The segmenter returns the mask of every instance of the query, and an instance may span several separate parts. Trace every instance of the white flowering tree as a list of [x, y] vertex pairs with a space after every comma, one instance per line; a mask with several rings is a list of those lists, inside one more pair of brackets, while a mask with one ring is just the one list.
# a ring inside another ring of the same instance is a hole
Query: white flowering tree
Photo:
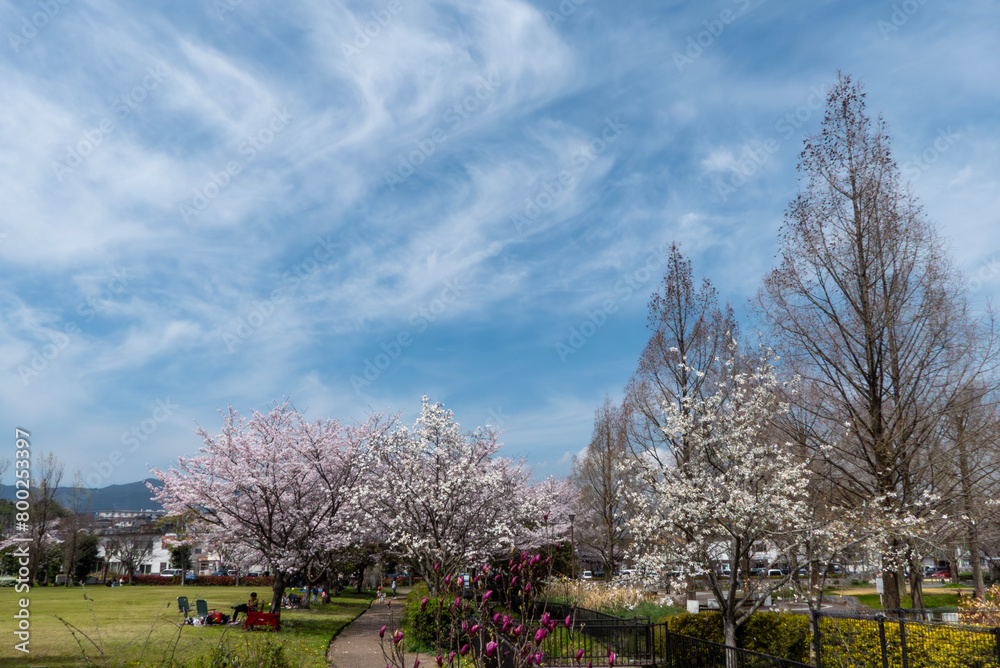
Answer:
[[380, 416], [373, 416], [367, 424], [349, 427], [333, 420], [308, 421], [286, 402], [265, 413], [253, 412], [248, 419], [230, 407], [221, 433], [214, 436], [199, 428], [205, 444], [199, 456], [179, 458], [177, 465], [166, 471], [153, 469], [153, 474], [164, 484], [160, 490], [150, 487], [169, 514], [195, 516], [188, 528], [217, 538], [229, 536], [263, 558], [275, 575], [273, 590], [274, 600], [281, 601], [286, 576], [304, 569], [317, 553], [344, 547], [350, 543], [350, 518], [356, 510], [350, 503], [349, 491], [359, 476], [360, 455], [364, 442], [380, 429]]
[[530, 473], [522, 464], [497, 456], [501, 445], [498, 432], [488, 426], [464, 435], [450, 411], [424, 397], [421, 414], [412, 428], [400, 427], [374, 442], [366, 454], [367, 481], [357, 488], [355, 503], [363, 511], [358, 524], [376, 526], [385, 542], [423, 575], [432, 593], [442, 591], [445, 576], [469, 569], [487, 559], [537, 539], [531, 528], [542, 524], [557, 491], [554, 485], [531, 486]]
[[[726, 371], [703, 398], [687, 398], [683, 406], [664, 401], [664, 428], [673, 436], [664, 448], [648, 448], [638, 455], [637, 470], [645, 484], [646, 492], [633, 494], [636, 511], [630, 524], [637, 544], [640, 570], [654, 573], [679, 567], [685, 574], [705, 576], [722, 615], [726, 643], [735, 647], [736, 631], [777, 587], [787, 580], [736, 578], [737, 564], [746, 564], [763, 546], [783, 548], [797, 542], [796, 525], [806, 511], [804, 490], [809, 480], [803, 464], [793, 457], [791, 445], [776, 437], [772, 420], [785, 409], [778, 397], [783, 385], [777, 378], [770, 353], [750, 363], [733, 354], [725, 363]], [[725, 578], [718, 576], [717, 564], [727, 556], [733, 564], [733, 577]], [[669, 448], [672, 442], [684, 447], [683, 458]], [[685, 370], [695, 375], [700, 370]]]

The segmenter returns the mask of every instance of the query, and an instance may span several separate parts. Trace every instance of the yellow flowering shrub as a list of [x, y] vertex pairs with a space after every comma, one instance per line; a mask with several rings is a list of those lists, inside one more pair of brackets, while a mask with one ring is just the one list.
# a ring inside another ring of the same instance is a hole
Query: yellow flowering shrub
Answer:
[[[997, 655], [996, 636], [988, 632], [979, 633], [950, 626], [908, 623], [904, 627], [909, 668], [1000, 668]], [[821, 652], [823, 666], [849, 666], [853, 668], [882, 668], [882, 656], [878, 621], [825, 618], [819, 623], [823, 641]], [[887, 618], [884, 623], [888, 661], [891, 668], [902, 668], [902, 648], [900, 624], [898, 620]]]

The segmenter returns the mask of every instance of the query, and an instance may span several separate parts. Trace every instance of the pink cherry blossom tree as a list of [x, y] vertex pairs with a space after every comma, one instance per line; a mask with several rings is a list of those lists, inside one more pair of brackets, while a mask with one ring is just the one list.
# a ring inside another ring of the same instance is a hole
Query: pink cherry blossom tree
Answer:
[[199, 427], [197, 433], [205, 440], [198, 456], [179, 458], [177, 465], [166, 471], [152, 469], [153, 474], [164, 484], [161, 490], [150, 487], [169, 514], [193, 514], [190, 530], [206, 532], [217, 538], [227, 536], [259, 555], [274, 573], [273, 600], [280, 603], [286, 576], [302, 569], [317, 553], [346, 546], [351, 539], [348, 529], [354, 509], [349, 492], [359, 477], [363, 444], [385, 426], [378, 414], [362, 425], [346, 426], [335, 420], [308, 421], [286, 401], [265, 413], [254, 411], [246, 418], [230, 407], [224, 418], [223, 430], [216, 436]]

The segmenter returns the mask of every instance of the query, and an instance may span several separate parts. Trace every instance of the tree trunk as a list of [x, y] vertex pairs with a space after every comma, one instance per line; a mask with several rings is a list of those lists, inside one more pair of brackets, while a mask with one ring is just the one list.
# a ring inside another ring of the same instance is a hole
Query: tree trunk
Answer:
[[901, 608], [901, 595], [899, 587], [899, 582], [896, 569], [884, 564], [882, 570], [884, 607], [887, 611]]
[[922, 587], [923, 578], [920, 564], [916, 558], [911, 558], [909, 565], [909, 580], [911, 603], [912, 609], [917, 610], [921, 610], [926, 607], [924, 601]]
[[[723, 615], [724, 637], [726, 647], [736, 648], [736, 634], [737, 628], [735, 618], [735, 611], [729, 610]], [[739, 666], [737, 653], [726, 650], [726, 668], [736, 668]]]
[[977, 530], [970, 526], [969, 530], [968, 547], [969, 547], [975, 595], [975, 598], [980, 601], [984, 600], [985, 592], [985, 587], [981, 561], [980, 552], [980, 547]]
[[275, 574], [272, 589], [272, 601], [270, 611], [273, 612], [280, 610], [280, 609], [285, 587], [284, 579], [284, 575], [282, 571], [278, 569], [274, 569]]

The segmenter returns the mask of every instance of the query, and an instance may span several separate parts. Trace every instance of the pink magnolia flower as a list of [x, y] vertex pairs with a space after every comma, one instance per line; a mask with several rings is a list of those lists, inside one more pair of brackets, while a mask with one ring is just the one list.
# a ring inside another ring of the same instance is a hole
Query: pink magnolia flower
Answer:
[[384, 635], [388, 625], [384, 625], [380, 628], [379, 633], [379, 637], [384, 639]]
[[397, 631], [393, 639], [394, 643], [398, 645], [402, 640], [404, 636], [404, 635], [403, 631], [399, 630], [400, 631]]
[[420, 662], [420, 660], [419, 659], [415, 659], [414, 663], [413, 668], [419, 668]]
[[538, 665], [542, 664], [543, 655], [543, 651], [538, 651], [535, 656], [535, 660]]
[[428, 597], [423, 597], [420, 605], [421, 611], [425, 611], [428, 601]]
[[492, 596], [493, 592], [492, 590], [487, 590], [483, 596], [483, 599], [482, 599], [484, 603]]
[[536, 631], [535, 638], [535, 643], [541, 643], [548, 634], [548, 630], [545, 628], [541, 628]]
[[608, 656], [609, 668], [613, 668], [614, 664], [615, 664], [616, 656], [614, 652], [609, 649], [608, 652]]
[[575, 662], [579, 663], [584, 655], [584, 651], [585, 650], [581, 649], [576, 652], [575, 658]]
[[567, 628], [571, 627], [572, 623], [572, 617], [571, 615], [567, 615], [565, 619], [565, 625]]
[[492, 641], [487, 643], [486, 648], [486, 656], [491, 658], [496, 651], [498, 644], [495, 642]]
[[443, 667], [443, 657], [439, 652], [436, 657], [436, 661], [437, 665], [441, 668]]
[[468, 644], [464, 644], [461, 648], [459, 653], [463, 656], [467, 654], [469, 649], [469, 645]]

